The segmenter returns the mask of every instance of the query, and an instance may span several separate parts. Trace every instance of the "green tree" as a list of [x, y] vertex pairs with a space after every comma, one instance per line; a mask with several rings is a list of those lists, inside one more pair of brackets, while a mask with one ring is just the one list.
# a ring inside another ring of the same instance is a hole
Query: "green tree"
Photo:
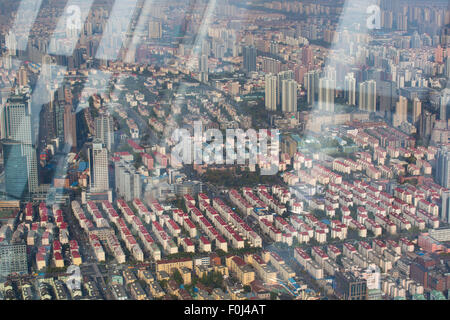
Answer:
[[176, 269], [173, 273], [172, 275], [174, 280], [179, 284], [182, 284], [183, 283], [183, 279], [181, 273]]

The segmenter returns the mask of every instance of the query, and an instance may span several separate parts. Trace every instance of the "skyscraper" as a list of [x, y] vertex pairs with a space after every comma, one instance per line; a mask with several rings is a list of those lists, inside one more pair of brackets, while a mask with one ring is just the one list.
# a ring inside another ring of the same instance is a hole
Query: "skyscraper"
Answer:
[[28, 84], [28, 78], [27, 71], [24, 66], [21, 66], [18, 72], [18, 82], [19, 86], [27, 86]]
[[137, 172], [132, 164], [123, 160], [115, 162], [115, 184], [116, 192], [127, 201], [131, 201], [136, 198], [140, 198], [141, 194], [141, 181], [139, 173]]
[[306, 84], [307, 92], [307, 101], [309, 105], [310, 105], [314, 104], [316, 100], [316, 96], [315, 96], [318, 91], [319, 81], [319, 70], [315, 70], [308, 72], [305, 76], [304, 84], [305, 83]]
[[445, 74], [447, 79], [450, 78], [450, 56], [447, 56], [445, 63]]
[[443, 192], [441, 198], [442, 201], [441, 206], [441, 215], [440, 220], [441, 220], [448, 223], [450, 222], [450, 190], [448, 190]]
[[73, 112], [72, 107], [71, 105], [66, 105], [64, 109], [64, 142], [69, 146], [73, 148], [77, 148], [77, 132], [76, 117], [76, 113]]
[[422, 110], [422, 105], [420, 99], [416, 97], [413, 101], [413, 114], [412, 121], [413, 125], [416, 125], [420, 118], [420, 117]]
[[334, 112], [334, 108], [335, 86], [335, 81], [327, 78], [321, 78], [319, 81], [319, 109], [322, 110], [330, 112]]
[[376, 110], [376, 82], [373, 80], [369, 80], [359, 84], [359, 109], [362, 110], [369, 112], [375, 112]]
[[302, 61], [303, 65], [307, 66], [313, 62], [313, 53], [311, 47], [307, 46], [302, 49]]
[[283, 80], [287, 80], [294, 79], [294, 72], [291, 70], [286, 70], [288, 71], [283, 71], [277, 74], [277, 104], [279, 107], [282, 103], [282, 96], [281, 98], [282, 92], [282, 82]]
[[243, 69], [248, 73], [254, 71], [256, 71], [256, 61], [257, 51], [255, 47], [253, 46], [247, 46], [243, 47]]
[[112, 148], [114, 144], [114, 123], [113, 118], [109, 115], [100, 115], [96, 120], [96, 138], [100, 139], [101, 142], [105, 145], [109, 152]]
[[404, 96], [399, 96], [399, 100], [396, 104], [396, 111], [393, 117], [393, 126], [395, 127], [399, 127], [403, 122], [407, 122], [407, 100]]
[[29, 190], [28, 183], [28, 160], [24, 149], [27, 148], [24, 144], [13, 140], [3, 140], [2, 144], [3, 144], [4, 169], [5, 175], [5, 191], [8, 197], [13, 199], [22, 200], [23, 198]]
[[55, 101], [54, 106], [55, 133], [60, 142], [64, 142], [64, 120], [65, 104], [63, 99], [61, 99], [61, 96], [58, 92], [58, 99], [60, 101]]
[[436, 120], [436, 115], [426, 110], [424, 110], [421, 114], [420, 118], [419, 129], [419, 133], [420, 137], [424, 139], [428, 139], [431, 135], [432, 130], [435, 122]]
[[271, 74], [267, 74], [265, 77], [265, 104], [266, 110], [275, 111], [276, 111], [277, 107], [277, 78], [276, 76]]
[[435, 179], [437, 183], [446, 188], [449, 188], [450, 184], [450, 153], [448, 149], [444, 146], [438, 150], [438, 152], [436, 156], [436, 172]]
[[149, 22], [149, 38], [152, 39], [160, 39], [162, 36], [162, 27], [161, 22], [153, 20]]
[[356, 80], [354, 76], [354, 73], [349, 73], [345, 76], [344, 85], [344, 95], [346, 102], [346, 104], [351, 105], [355, 105], [356, 103]]
[[330, 66], [326, 66], [323, 73], [323, 77], [328, 79], [336, 81], [337, 74], [336, 73], [336, 69], [334, 67]]
[[282, 111], [285, 113], [289, 113], [296, 112], [297, 110], [297, 88], [298, 86], [295, 80], [289, 79], [287, 80], [282, 80]]
[[90, 179], [90, 187], [92, 192], [103, 192], [109, 190], [108, 160], [108, 151], [103, 143], [99, 139], [95, 139], [92, 146], [89, 150], [89, 157]]
[[278, 55], [279, 51], [278, 43], [274, 41], [271, 41], [270, 43], [269, 52], [274, 55]]
[[200, 57], [199, 62], [200, 79], [198, 79], [202, 82], [208, 82], [208, 57], [206, 54], [202, 54]]
[[[0, 118], [2, 121], [1, 126], [2, 138], [8, 140], [10, 144], [6, 144], [4, 152], [5, 177], [9, 176], [18, 184], [12, 187], [6, 178], [6, 191], [10, 190], [14, 195], [25, 194], [25, 190], [32, 194], [38, 188], [38, 180], [36, 151], [33, 147], [32, 142], [32, 131], [31, 112], [29, 100], [28, 96], [16, 94], [10, 97], [5, 105], [1, 110]], [[25, 170], [27, 177], [27, 185], [23, 184], [23, 174], [16, 171], [24, 169], [24, 160], [26, 163]], [[20, 188], [23, 188], [22, 193], [18, 192]], [[20, 161], [16, 165], [15, 161]]]
[[450, 100], [450, 90], [448, 89], [444, 89], [440, 98], [440, 114], [439, 112], [440, 120], [443, 121], [447, 121], [447, 108], [449, 104]]

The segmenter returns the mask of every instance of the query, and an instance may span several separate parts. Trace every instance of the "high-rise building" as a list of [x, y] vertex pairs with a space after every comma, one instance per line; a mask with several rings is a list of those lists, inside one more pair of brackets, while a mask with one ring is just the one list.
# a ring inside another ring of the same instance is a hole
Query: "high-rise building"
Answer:
[[291, 70], [286, 70], [288, 71], [284, 71], [277, 74], [277, 105], [280, 106], [282, 102], [281, 98], [282, 92], [282, 82], [283, 80], [287, 80], [294, 79], [294, 72]]
[[58, 94], [59, 101], [55, 101], [54, 106], [55, 132], [56, 138], [58, 138], [60, 142], [61, 142], [65, 141], [64, 136], [64, 115], [65, 111], [64, 92], [61, 93], [63, 94]]
[[66, 144], [72, 148], [76, 148], [77, 146], [77, 133], [76, 114], [72, 109], [72, 105], [66, 105], [64, 109], [64, 141]]
[[262, 64], [262, 68], [263, 72], [268, 73], [279, 74], [277, 73], [281, 72], [281, 65], [282, 67], [281, 61], [271, 58], [267, 57], [263, 57]]
[[[2, 138], [12, 141], [4, 152], [5, 177], [16, 177], [16, 181], [22, 181], [22, 173], [18, 174], [15, 170], [23, 169], [23, 161], [26, 161], [26, 165], [27, 183], [25, 187], [22, 182], [18, 182], [23, 188], [29, 190], [23, 190], [22, 194], [35, 192], [38, 187], [38, 179], [36, 151], [32, 144], [32, 135], [33, 129], [31, 119], [31, 112], [29, 98], [24, 95], [12, 95], [1, 110], [0, 118], [2, 121], [1, 126]], [[18, 190], [19, 186], [10, 186], [6, 178], [6, 192], [10, 188], [16, 190], [14, 194], [19, 194]], [[21, 164], [15, 165], [13, 161], [20, 161]]]
[[90, 187], [92, 192], [104, 192], [109, 190], [109, 181], [108, 158], [108, 151], [104, 144], [98, 139], [94, 139], [92, 146], [89, 150], [89, 157], [90, 179]]
[[316, 95], [318, 91], [319, 85], [319, 74], [320, 74], [319, 70], [314, 70], [309, 72], [305, 75], [305, 79], [304, 82], [306, 86], [307, 90], [307, 102], [309, 105], [313, 105], [316, 101]]
[[450, 102], [450, 90], [445, 88], [440, 98], [440, 114], [439, 112], [440, 120], [443, 121], [447, 121], [447, 109]]
[[13, 245], [0, 245], [0, 278], [5, 278], [9, 275], [13, 273], [24, 274], [28, 274], [27, 253], [27, 246], [24, 244], [15, 244]]
[[278, 44], [277, 42], [271, 41], [270, 43], [269, 52], [274, 55], [278, 55], [279, 51]]
[[407, 100], [404, 96], [399, 96], [399, 100], [396, 104], [396, 111], [393, 117], [393, 126], [395, 127], [399, 127], [403, 122], [407, 122]]
[[428, 139], [431, 135], [432, 130], [434, 126], [436, 119], [436, 115], [426, 110], [424, 110], [421, 115], [420, 118], [419, 129], [419, 133], [420, 137], [424, 139]]
[[298, 84], [303, 85], [304, 83], [304, 78], [307, 72], [307, 68], [299, 65], [294, 68], [294, 77]]
[[267, 57], [263, 57], [262, 60], [262, 68], [263, 72], [268, 73], [279, 74], [277, 73], [281, 72], [281, 68], [282, 66], [281, 61], [271, 58]]
[[5, 191], [8, 197], [13, 199], [22, 200], [23, 198], [29, 190], [28, 183], [28, 163], [25, 150], [27, 146], [19, 142], [11, 140], [3, 140], [3, 152], [4, 162], [5, 182]]
[[160, 21], [157, 21], [153, 20], [149, 22], [149, 38], [152, 39], [161, 39], [162, 35], [162, 26]]
[[142, 189], [140, 174], [136, 170], [133, 164], [122, 160], [119, 161], [115, 162], [115, 187], [117, 194], [125, 199], [125, 201], [131, 201], [136, 198], [141, 198], [141, 187]]
[[413, 101], [413, 114], [412, 121], [413, 125], [416, 125], [420, 118], [420, 117], [422, 110], [422, 105], [420, 99], [416, 97]]
[[408, 16], [401, 13], [398, 13], [397, 18], [396, 24], [397, 26], [397, 30], [400, 31], [407, 31], [408, 29]]
[[282, 87], [281, 85], [282, 91], [282, 111], [285, 113], [289, 113], [296, 112], [297, 110], [297, 88], [298, 86], [295, 80], [289, 79], [287, 80], [282, 80]]
[[319, 81], [319, 109], [322, 110], [330, 112], [334, 112], [334, 108], [335, 86], [335, 81], [331, 79], [325, 78], [321, 78]]
[[439, 63], [443, 63], [443, 49], [439, 44], [438, 46], [435, 50], [435, 62], [441, 64]]
[[389, 123], [392, 119], [393, 113], [393, 109], [398, 97], [397, 90], [397, 86], [395, 82], [389, 81], [379, 81], [379, 88], [377, 85], [377, 93], [379, 96], [379, 109], [381, 114], [384, 115]]
[[445, 74], [447, 79], [449, 79], [450, 77], [450, 56], [447, 56], [445, 64]]
[[277, 107], [277, 78], [276, 76], [271, 74], [267, 74], [265, 77], [265, 104], [266, 110], [275, 111], [276, 111]]
[[209, 73], [208, 66], [208, 57], [206, 54], [202, 54], [200, 57], [199, 62], [200, 79], [198, 79], [202, 82], [208, 82], [208, 71]]
[[255, 47], [253, 46], [247, 46], [243, 47], [243, 68], [247, 73], [251, 72], [256, 71], [256, 61], [257, 51]]
[[96, 138], [100, 139], [101, 142], [105, 145], [109, 152], [110, 150], [111, 152], [113, 145], [114, 147], [114, 123], [113, 118], [109, 115], [100, 115], [96, 120]]
[[344, 83], [344, 95], [346, 102], [346, 104], [351, 105], [355, 105], [356, 103], [356, 80], [354, 76], [354, 73], [349, 73], [345, 76]]
[[369, 80], [359, 84], [359, 109], [362, 110], [369, 112], [375, 112], [376, 110], [376, 82], [373, 80]]
[[444, 146], [438, 150], [438, 152], [436, 156], [436, 166], [435, 179], [437, 183], [445, 188], [449, 188], [450, 186], [450, 152], [447, 147]]
[[19, 86], [27, 86], [28, 84], [28, 77], [26, 68], [23, 66], [21, 66], [18, 72], [18, 82]]
[[442, 201], [441, 206], [441, 215], [440, 220], [445, 222], [448, 223], [450, 222], [450, 190], [449, 190], [442, 192], [441, 201]]
[[302, 49], [302, 64], [306, 66], [307, 66], [313, 63], [313, 55], [312, 48], [308, 46], [307, 46]]
[[325, 78], [336, 81], [337, 74], [336, 72], [336, 68], [335, 68], [331, 66], [326, 66], [325, 70], [324, 68], [323, 77]]
[[335, 282], [336, 286], [335, 290], [338, 296], [345, 300], [367, 300], [367, 282], [364, 278], [356, 277], [352, 272], [336, 272], [335, 277]]

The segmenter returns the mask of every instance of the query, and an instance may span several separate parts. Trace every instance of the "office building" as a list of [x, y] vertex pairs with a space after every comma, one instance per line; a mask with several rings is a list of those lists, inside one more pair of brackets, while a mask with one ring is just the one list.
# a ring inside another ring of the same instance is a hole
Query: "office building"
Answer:
[[349, 272], [336, 272], [335, 277], [335, 282], [336, 286], [335, 290], [337, 294], [341, 299], [348, 300], [367, 300], [367, 282], [365, 279], [356, 277], [356, 276]]
[[5, 191], [8, 197], [13, 199], [22, 200], [25, 195], [29, 190], [28, 183], [28, 161], [25, 150], [28, 146], [13, 140], [3, 140], [3, 152], [4, 162], [5, 182]]
[[76, 113], [72, 111], [72, 106], [67, 104], [64, 108], [64, 142], [71, 148], [76, 148], [77, 146], [77, 136], [76, 117]]
[[[38, 178], [36, 152], [32, 144], [32, 135], [33, 129], [31, 119], [31, 113], [29, 100], [27, 96], [17, 94], [10, 97], [5, 105], [1, 110], [0, 118], [2, 122], [1, 125], [2, 138], [8, 140], [7, 148], [4, 152], [5, 178], [9, 176], [19, 184], [13, 187], [6, 183], [6, 191], [11, 188], [16, 190], [10, 195], [14, 197], [19, 194], [26, 194], [25, 190], [21, 193], [18, 191], [20, 187], [26, 188], [29, 194], [35, 192], [38, 187]], [[20, 168], [23, 169], [23, 161], [26, 161], [26, 165], [27, 183], [25, 187], [22, 182], [22, 173], [15, 172]], [[13, 163], [18, 160], [18, 164]]]
[[114, 123], [113, 118], [109, 115], [100, 115], [96, 120], [96, 138], [100, 140], [105, 145], [109, 152], [110, 150], [111, 152], [113, 145], [114, 147]]
[[63, 98], [64, 98], [64, 94], [63, 92], [60, 96], [60, 93], [58, 93], [58, 99], [54, 104], [54, 119], [55, 125], [54, 123], [55, 131], [55, 137], [59, 139], [60, 142], [65, 142], [65, 131], [64, 126], [65, 108], [65, 104]]
[[105, 146], [100, 140], [96, 139], [89, 150], [89, 157], [90, 179], [90, 187], [92, 192], [104, 192], [109, 190], [108, 160], [108, 151]]
[[375, 112], [376, 110], [376, 82], [373, 80], [369, 80], [359, 84], [359, 109], [364, 111], [371, 112]]

